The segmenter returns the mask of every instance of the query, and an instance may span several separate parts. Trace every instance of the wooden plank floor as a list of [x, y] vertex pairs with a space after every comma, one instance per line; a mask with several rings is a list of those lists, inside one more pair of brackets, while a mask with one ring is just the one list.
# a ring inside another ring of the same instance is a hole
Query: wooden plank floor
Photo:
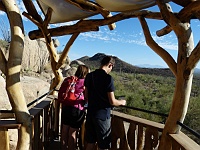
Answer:
[[49, 145], [46, 150], [61, 150], [61, 147], [60, 140], [54, 140], [50, 142]]

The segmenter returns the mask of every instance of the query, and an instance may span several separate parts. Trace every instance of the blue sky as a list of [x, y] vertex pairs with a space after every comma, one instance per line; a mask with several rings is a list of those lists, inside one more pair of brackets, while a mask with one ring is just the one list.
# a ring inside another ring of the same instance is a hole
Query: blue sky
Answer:
[[[121, 21], [116, 23], [116, 29], [111, 31], [109, 29], [107, 26], [100, 27], [100, 30], [97, 32], [93, 32], [81, 33], [74, 43], [70, 50], [69, 55], [70, 59], [73, 60], [85, 56], [92, 56], [97, 53], [103, 53], [116, 56], [125, 61], [133, 65], [150, 67], [148, 65], [163, 67], [167, 67], [166, 63], [152, 50], [146, 45], [141, 26], [137, 18], [133, 18], [127, 20]], [[153, 20], [148, 19], [148, 24], [152, 35], [157, 42], [170, 53], [175, 60], [177, 59], [177, 41], [176, 37], [173, 32], [165, 36], [161, 37], [156, 37], [156, 31], [162, 28], [166, 25], [163, 21]], [[191, 24], [194, 36], [195, 46], [199, 40], [199, 36], [197, 32], [199, 33], [200, 28], [200, 24], [199, 20], [194, 20]], [[37, 27], [23, 16], [24, 27], [27, 34], [31, 30], [37, 29]], [[61, 52], [65, 46], [65, 45], [70, 37], [68, 34], [67, 36], [55, 37], [60, 41], [60, 45], [57, 49]], [[17, 0], [19, 7], [22, 13], [24, 11], [24, 7], [21, 1]], [[171, 3], [170, 3], [174, 12], [175, 12], [181, 8]], [[6, 17], [5, 13], [0, 12], [0, 19], [4, 20]], [[158, 8], [154, 6], [147, 10], [158, 11]], [[200, 68], [200, 63], [198, 63], [197, 68]], [[99, 16], [95, 16], [92, 18], [99, 18]], [[69, 22], [66, 24], [71, 24], [75, 22]], [[52, 27], [55, 25], [51, 25]]]

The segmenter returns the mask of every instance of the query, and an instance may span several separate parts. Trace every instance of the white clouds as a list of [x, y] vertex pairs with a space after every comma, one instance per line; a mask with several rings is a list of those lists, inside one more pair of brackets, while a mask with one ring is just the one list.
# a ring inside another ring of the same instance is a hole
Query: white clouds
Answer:
[[55, 24], [51, 24], [50, 26], [52, 27], [56, 27], [67, 26], [75, 24], [77, 21], [70, 21], [68, 22]]
[[[111, 43], [112, 42], [118, 42], [122, 43], [135, 44], [143, 46], [147, 46], [146, 43], [142, 30], [136, 33], [130, 33], [129, 35], [128, 30], [126, 34], [125, 32], [121, 33], [118, 31], [117, 30], [113, 31], [115, 32], [107, 30], [105, 27], [100, 30], [101, 31], [95, 32], [89, 32], [83, 33], [82, 32], [80, 40], [91, 41], [102, 41]], [[153, 39], [162, 47], [165, 49], [170, 50], [177, 50], [177, 44], [176, 39], [173, 35], [169, 34], [169, 35], [161, 37], [159, 37], [155, 35], [153, 35]]]
[[0, 10], [0, 15], [5, 15], [5, 12], [1, 11]]

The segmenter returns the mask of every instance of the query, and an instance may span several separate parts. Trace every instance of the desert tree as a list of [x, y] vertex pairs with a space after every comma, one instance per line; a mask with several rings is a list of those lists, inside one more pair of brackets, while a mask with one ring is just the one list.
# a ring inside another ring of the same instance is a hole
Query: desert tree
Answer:
[[31, 117], [28, 110], [23, 92], [20, 81], [20, 72], [21, 68], [22, 56], [24, 48], [24, 29], [22, 20], [20, 12], [15, 1], [16, 0], [4, 0], [0, 1], [0, 10], [5, 11], [9, 20], [10, 26], [11, 36], [12, 38], [10, 42], [9, 52], [9, 56], [7, 60], [1, 50], [0, 57], [0, 67], [1, 71], [5, 74], [6, 78], [6, 88], [7, 92], [13, 112], [15, 113], [15, 115], [17, 122], [21, 123], [22, 125], [20, 129], [18, 131], [18, 138], [17, 149], [26, 150], [30, 148], [31, 144], [32, 130]]

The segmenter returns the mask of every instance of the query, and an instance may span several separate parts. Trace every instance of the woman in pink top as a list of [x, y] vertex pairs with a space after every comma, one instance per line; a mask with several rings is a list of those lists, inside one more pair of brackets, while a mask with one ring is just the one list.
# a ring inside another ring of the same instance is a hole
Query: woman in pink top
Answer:
[[87, 66], [83, 65], [79, 65], [75, 74], [75, 78], [76, 76], [78, 79], [75, 86], [75, 95], [77, 98], [77, 100], [73, 101], [74, 102], [68, 105], [62, 105], [62, 112], [61, 116], [62, 124], [61, 138], [62, 144], [62, 150], [68, 149], [71, 150], [75, 150], [76, 148], [76, 136], [77, 132], [81, 127], [85, 118], [85, 114], [84, 105], [85, 105], [84, 94], [85, 87], [84, 86], [84, 80], [89, 71], [89, 69]]

